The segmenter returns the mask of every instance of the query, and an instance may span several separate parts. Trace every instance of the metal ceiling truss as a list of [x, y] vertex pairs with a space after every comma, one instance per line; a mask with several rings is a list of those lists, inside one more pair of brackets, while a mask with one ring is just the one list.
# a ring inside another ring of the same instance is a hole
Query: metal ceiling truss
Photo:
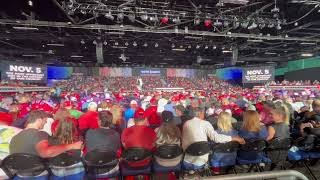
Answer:
[[7, 25], [17, 26], [36, 27], [51, 27], [71, 29], [81, 29], [96, 30], [100, 30], [114, 32], [134, 32], [145, 33], [168, 34], [176, 34], [189, 35], [209, 37], [215, 37], [238, 38], [254, 39], [269, 40], [295, 41], [314, 42], [319, 42], [320, 40], [319, 38], [312, 38], [312, 39], [300, 37], [273, 36], [263, 35], [252, 34], [238, 33], [226, 33], [226, 34], [204, 31], [188, 30], [188, 32], [181, 30], [176, 31], [175, 29], [160, 30], [156, 29], [148, 29], [131, 26], [123, 25], [125, 26], [117, 25], [106, 25], [92, 24], [80, 25], [61, 22], [36, 21], [19, 21], [19, 23], [13, 20], [0, 19], [0, 24]]

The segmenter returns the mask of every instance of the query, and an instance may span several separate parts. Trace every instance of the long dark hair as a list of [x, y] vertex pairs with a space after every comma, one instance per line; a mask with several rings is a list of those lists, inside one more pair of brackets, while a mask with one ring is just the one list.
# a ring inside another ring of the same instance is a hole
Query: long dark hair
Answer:
[[73, 122], [71, 118], [66, 118], [68, 119], [60, 119], [55, 133], [53, 136], [62, 144], [70, 144], [78, 140], [78, 137], [76, 137], [76, 133], [77, 131], [76, 127]]

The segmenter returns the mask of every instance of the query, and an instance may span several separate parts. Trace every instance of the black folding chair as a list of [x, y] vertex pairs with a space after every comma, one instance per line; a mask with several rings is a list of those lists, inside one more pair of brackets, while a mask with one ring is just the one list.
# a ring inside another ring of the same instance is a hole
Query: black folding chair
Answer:
[[312, 177], [315, 180], [317, 180], [316, 176], [314, 174], [311, 170], [307, 162], [309, 162], [311, 158], [310, 157], [310, 152], [314, 149], [314, 145], [316, 138], [316, 136], [314, 135], [306, 135], [308, 136], [298, 138], [298, 139], [293, 142], [293, 145], [297, 147], [300, 150], [294, 153], [292, 152], [288, 153], [288, 157], [289, 161], [293, 161], [293, 165], [290, 167], [293, 168], [299, 163], [302, 163], [305, 168]]
[[265, 140], [250, 140], [246, 142], [246, 144], [240, 146], [240, 148], [238, 152], [238, 164], [243, 165], [248, 165], [250, 166], [248, 170], [248, 172], [252, 172], [251, 171], [255, 166], [259, 172], [263, 171], [259, 164], [262, 163], [268, 163], [266, 156], [264, 155], [264, 151], [267, 146], [267, 144]]
[[232, 142], [222, 143], [218, 143], [213, 145], [212, 152], [210, 160], [210, 163], [211, 167], [216, 167], [217, 163], [218, 165], [218, 167], [227, 167], [227, 173], [231, 168], [235, 174], [237, 173], [234, 167], [236, 164], [237, 152], [239, 147], [239, 143], [238, 142], [230, 141]]
[[116, 152], [109, 150], [94, 150], [87, 153], [84, 158], [84, 162], [88, 178], [89, 179], [96, 179], [97, 177], [104, 178], [112, 178], [116, 177], [120, 175], [120, 173], [119, 169], [114, 171], [115, 172], [110, 172], [110, 171], [115, 169], [118, 165], [119, 168], [119, 160], [117, 156]]
[[[146, 175], [150, 175], [152, 173], [151, 171], [152, 157], [153, 155], [151, 151], [140, 147], [130, 147], [132, 148], [125, 149], [122, 154], [122, 159], [123, 159], [121, 163], [121, 173], [123, 177], [128, 176]], [[141, 167], [133, 167], [129, 165], [132, 163], [137, 163], [142, 162], [144, 161], [148, 161], [150, 162], [146, 165]]]
[[[63, 153], [55, 157], [51, 158], [50, 157], [47, 161], [48, 166], [51, 170], [51, 171], [54, 176], [59, 176], [54, 173], [54, 172], [62, 169], [66, 170], [70, 169], [71, 170], [75, 170], [73, 169], [77, 168], [81, 171], [82, 169], [82, 172], [84, 175], [83, 170], [84, 166], [82, 162], [81, 153], [80, 149], [79, 151], [72, 151]], [[76, 164], [80, 164], [79, 165], [75, 167]], [[77, 173], [82, 173], [80, 172], [79, 172]]]
[[[202, 156], [208, 154], [210, 154], [211, 150], [211, 145], [206, 141], [199, 141], [201, 142], [196, 142], [188, 146], [186, 150], [185, 151], [185, 157], [186, 155], [197, 156]], [[185, 161], [183, 164], [183, 170], [192, 171], [190, 170], [197, 171], [198, 171], [200, 174], [202, 170], [205, 173], [203, 174], [209, 176], [211, 175], [211, 171], [209, 168], [208, 161], [203, 167], [199, 168], [195, 168], [194, 166], [190, 167]]]
[[153, 163], [153, 171], [157, 173], [160, 173], [175, 172], [177, 176], [181, 170], [181, 164], [183, 152], [183, 150], [179, 145], [175, 144], [164, 144], [157, 148], [157, 149], [154, 155], [155, 157], [156, 158], [161, 158], [161, 159], [170, 161], [171, 160], [179, 157], [180, 155], [180, 161], [177, 165], [170, 167], [166, 167], [159, 165], [156, 161], [156, 160]]
[[43, 159], [38, 156], [30, 154], [18, 153], [7, 156], [2, 162], [1, 167], [10, 179], [17, 175], [22, 176], [29, 177], [33, 177], [38, 176], [47, 171], [47, 174], [43, 176], [49, 176], [49, 171], [45, 163], [44, 159]]
[[266, 149], [266, 153], [268, 157], [271, 161], [272, 162], [270, 168], [270, 170], [272, 170], [279, 166], [280, 166], [281, 169], [284, 170], [286, 169], [284, 165], [287, 159], [288, 152], [292, 145], [292, 140], [291, 138], [279, 139], [281, 138], [276, 138], [268, 142], [268, 146]]

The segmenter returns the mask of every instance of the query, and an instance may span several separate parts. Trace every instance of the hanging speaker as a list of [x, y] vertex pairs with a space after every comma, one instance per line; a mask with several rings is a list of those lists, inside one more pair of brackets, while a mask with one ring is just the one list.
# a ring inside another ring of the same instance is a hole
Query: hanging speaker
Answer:
[[96, 52], [97, 62], [98, 64], [102, 64], [104, 63], [103, 52], [103, 43], [100, 41], [96, 43]]

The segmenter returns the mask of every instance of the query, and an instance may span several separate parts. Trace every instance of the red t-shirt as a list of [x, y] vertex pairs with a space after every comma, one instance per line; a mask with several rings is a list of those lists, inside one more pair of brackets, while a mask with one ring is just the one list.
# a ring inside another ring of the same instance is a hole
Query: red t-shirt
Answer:
[[[136, 147], [140, 147], [153, 151], [155, 148], [155, 143], [157, 138], [156, 134], [153, 129], [150, 128], [146, 126], [141, 126], [135, 125], [133, 126], [125, 129], [122, 134], [121, 137], [121, 141], [123, 145], [125, 148]], [[133, 167], [138, 167], [145, 166], [149, 164], [151, 160], [151, 159], [152, 158], [141, 161], [128, 164]]]
[[9, 126], [12, 124], [13, 120], [13, 118], [11, 114], [10, 113], [0, 112], [0, 121], [4, 123]]
[[90, 111], [88, 111], [88, 112], [84, 114], [80, 117], [78, 121], [79, 125], [80, 132], [81, 131], [83, 131], [89, 129], [95, 129], [99, 127], [98, 122], [98, 112]]
[[157, 113], [157, 106], [152, 106], [147, 109], [146, 110], [144, 114], [144, 116], [148, 119], [149, 125], [155, 125], [160, 126], [161, 124], [161, 120], [158, 114]]

